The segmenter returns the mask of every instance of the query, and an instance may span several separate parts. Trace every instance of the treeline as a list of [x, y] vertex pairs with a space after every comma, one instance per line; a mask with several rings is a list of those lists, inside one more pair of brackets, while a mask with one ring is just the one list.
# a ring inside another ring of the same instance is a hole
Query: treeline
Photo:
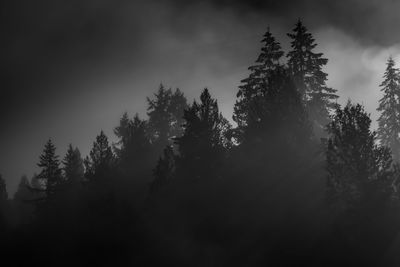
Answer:
[[395, 264], [395, 255], [388, 252], [400, 228], [399, 186], [400, 120], [400, 76], [393, 59], [389, 59], [381, 88], [384, 94], [378, 109], [381, 113], [378, 132], [370, 131], [371, 119], [361, 105], [349, 103], [343, 107], [337, 104], [336, 90], [326, 85], [327, 75], [323, 69], [328, 60], [316, 51], [317, 44], [311, 34], [299, 20], [290, 34], [291, 48], [287, 55], [269, 30], [264, 35], [260, 54], [239, 87], [233, 118], [237, 126], [233, 127], [219, 110], [218, 104], [207, 88], [203, 90], [198, 101], [189, 104], [182, 92], [161, 86], [153, 96], [147, 99], [147, 120], [136, 115], [131, 119], [126, 112], [114, 130], [118, 141], [112, 145], [102, 130], [95, 140], [89, 155], [83, 159], [78, 148], [71, 146], [61, 160], [51, 139], [46, 143], [38, 163], [41, 171], [30, 179], [22, 177], [17, 191], [12, 199], [8, 198], [4, 180], [0, 178], [0, 227], [4, 230], [3, 251], [11, 251], [15, 264], [38, 263], [53, 265], [118, 265], [137, 264], [141, 266], [160, 264], [194, 266], [266, 265], [283, 266], [287, 265], [328, 266], [361, 264], [368, 265]]

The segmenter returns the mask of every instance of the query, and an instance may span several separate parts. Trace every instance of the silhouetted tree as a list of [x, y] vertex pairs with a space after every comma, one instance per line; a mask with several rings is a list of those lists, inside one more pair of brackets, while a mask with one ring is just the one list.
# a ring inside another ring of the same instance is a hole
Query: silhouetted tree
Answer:
[[310, 120], [313, 124], [314, 132], [318, 138], [324, 136], [324, 128], [329, 121], [329, 112], [336, 107], [335, 100], [337, 99], [336, 90], [327, 86], [326, 84], [327, 78], [327, 73], [323, 72], [323, 67], [327, 64], [328, 60], [322, 57], [323, 53], [315, 53], [314, 50], [317, 45], [311, 33], [309, 33], [307, 29], [299, 19], [292, 32], [287, 35], [292, 39], [291, 44], [292, 49], [288, 54], [288, 65], [294, 78], [302, 99], [306, 105]]
[[237, 94], [237, 100], [234, 109], [234, 114], [233, 119], [238, 125], [238, 129], [243, 132], [251, 119], [253, 121], [261, 120], [260, 115], [260, 109], [264, 108], [256, 103], [261, 99], [264, 98], [267, 93], [269, 85], [268, 81], [271, 75], [271, 71], [275, 70], [276, 68], [281, 67], [280, 60], [284, 53], [281, 48], [280, 43], [276, 41], [268, 28], [262, 40], [263, 46], [259, 55], [254, 65], [249, 67], [250, 73], [249, 77], [241, 81], [242, 85], [239, 86], [239, 90]]
[[26, 175], [23, 175], [18, 185], [18, 187], [16, 192], [14, 195], [14, 200], [21, 202], [29, 200], [33, 199], [32, 198], [32, 192], [30, 183]]
[[227, 139], [225, 134], [230, 128], [229, 122], [225, 119], [219, 111], [217, 101], [211, 98], [208, 89], [204, 89], [200, 97], [200, 103], [194, 102], [184, 113], [184, 132], [181, 137], [175, 138], [179, 153], [178, 157], [177, 168], [180, 176], [191, 178], [205, 178], [215, 175], [225, 156], [227, 146], [229, 146], [230, 140]]
[[58, 157], [55, 153], [56, 149], [50, 138], [45, 145], [44, 149], [40, 157], [40, 160], [38, 164], [42, 171], [38, 174], [37, 179], [43, 181], [44, 187], [45, 196], [47, 200], [51, 199], [59, 189], [58, 186], [62, 183], [62, 179], [61, 170], [59, 166], [60, 163]]
[[183, 113], [187, 105], [187, 101], [182, 92], [178, 88], [173, 93], [171, 89], [167, 89], [161, 84], [158, 91], [154, 96], [154, 99], [147, 98], [148, 108], [147, 114], [149, 117], [148, 126], [150, 135], [153, 143], [157, 146], [158, 150], [163, 148], [168, 145], [173, 144], [173, 138], [181, 136], [182, 132], [183, 117]]
[[175, 157], [174, 152], [172, 146], [167, 146], [164, 150], [163, 156], [159, 158], [157, 165], [153, 171], [154, 179], [151, 186], [151, 191], [154, 191], [161, 187], [165, 186], [167, 184], [174, 178], [175, 174]]
[[387, 67], [383, 77], [385, 79], [381, 84], [382, 89], [381, 90], [384, 94], [382, 98], [379, 102], [379, 106], [377, 110], [381, 112], [381, 114], [378, 120], [379, 127], [378, 128], [378, 137], [382, 145], [389, 147], [391, 149], [394, 160], [399, 161], [400, 159], [400, 92], [399, 77], [398, 70], [395, 66], [394, 60], [390, 57], [387, 62]]
[[113, 146], [115, 152], [118, 158], [121, 158], [122, 151], [124, 150], [128, 142], [128, 141], [130, 134], [130, 129], [132, 122], [129, 118], [128, 114], [129, 113], [125, 112], [121, 118], [118, 126], [114, 128], [114, 133], [117, 137], [119, 139], [117, 143]]
[[147, 133], [148, 126], [146, 121], [139, 118], [137, 113], [132, 120], [130, 119], [124, 114], [120, 121], [120, 125], [113, 130], [119, 139], [118, 144], [119, 145], [118, 152], [118, 158], [120, 167], [125, 175], [131, 176], [138, 175], [142, 175], [146, 171], [150, 172], [151, 166], [154, 166], [155, 160], [153, 149], [150, 139]]
[[81, 156], [80, 152], [78, 148], [73, 148], [71, 144], [68, 147], [68, 148], [67, 152], [63, 160], [64, 167], [63, 169], [64, 171], [65, 183], [77, 186], [83, 182], [84, 174], [84, 169], [83, 160]]
[[249, 112], [247, 118], [246, 127], [242, 134], [243, 144], [248, 144], [252, 143], [259, 147], [262, 143], [275, 144], [279, 144], [281, 150], [288, 145], [304, 145], [310, 141], [312, 135], [309, 120], [302, 101], [291, 76], [283, 67], [278, 67], [274, 70], [270, 70], [267, 80], [268, 85], [263, 95], [259, 97], [254, 97], [249, 103]]
[[111, 147], [109, 144], [107, 137], [102, 130], [99, 135], [96, 137], [96, 141], [93, 143], [93, 147], [90, 152], [90, 156], [85, 158], [84, 162], [86, 171], [85, 176], [90, 181], [101, 179], [110, 178], [105, 176], [110, 174], [111, 171], [114, 166], [115, 160], [113, 152]]
[[370, 132], [370, 126], [371, 120], [360, 104], [354, 105], [348, 103], [342, 110], [338, 107], [332, 121], [328, 126], [329, 137], [327, 147], [328, 195], [332, 205], [340, 210], [358, 209], [366, 206], [370, 209], [385, 200], [389, 200], [393, 193], [393, 175], [392, 160], [389, 149], [375, 144], [376, 137], [375, 132]]

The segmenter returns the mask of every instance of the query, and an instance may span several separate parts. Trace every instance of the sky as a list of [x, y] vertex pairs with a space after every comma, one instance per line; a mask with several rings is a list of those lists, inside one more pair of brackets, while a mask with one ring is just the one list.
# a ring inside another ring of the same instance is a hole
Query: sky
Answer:
[[22, 175], [32, 176], [38, 169], [36, 165], [46, 141], [51, 138], [57, 147], [57, 152], [62, 158], [69, 143], [79, 147], [84, 156], [88, 153], [97, 134], [103, 129], [111, 140], [115, 140], [112, 129], [117, 125], [120, 117], [126, 110], [132, 117], [136, 112], [146, 119], [146, 97], [151, 95], [157, 90], [160, 83], [173, 88], [179, 87], [186, 95], [190, 102], [199, 95], [203, 87], [208, 87], [218, 102], [224, 115], [231, 120], [235, 96], [240, 82], [248, 73], [247, 68], [252, 64], [259, 54], [262, 37], [268, 26], [286, 51], [289, 49], [289, 38], [285, 35], [292, 30], [297, 19], [301, 18], [318, 43], [316, 50], [323, 53], [329, 60], [325, 70], [328, 74], [328, 85], [338, 90], [340, 104], [350, 100], [364, 104], [371, 116], [375, 128], [378, 115], [376, 110], [381, 93], [379, 86], [389, 55], [400, 63], [400, 17], [398, 13], [400, 2], [392, 0], [349, 0], [327, 1], [322, 0], [274, 1], [207, 0], [203, 1], [183, 0], [160, 1], [152, 0], [127, 1], [85, 0], [76, 1], [46, 0], [18, 0], [1, 2], [1, 23], [2, 41], [0, 45], [2, 85], [0, 91], [0, 172], [6, 180], [11, 197]]

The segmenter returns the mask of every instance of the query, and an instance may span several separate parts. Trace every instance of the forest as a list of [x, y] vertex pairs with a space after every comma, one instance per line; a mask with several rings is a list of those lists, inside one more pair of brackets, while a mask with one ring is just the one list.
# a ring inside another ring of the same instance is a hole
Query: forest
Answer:
[[285, 52], [268, 27], [261, 41], [260, 52], [253, 65], [248, 68], [248, 76], [240, 82], [233, 111], [233, 123], [223, 116], [211, 88], [199, 91], [199, 99], [189, 103], [183, 91], [161, 85], [155, 93], [147, 98], [147, 118], [124, 113], [113, 131], [119, 142], [111, 142], [102, 130], [94, 139], [89, 156], [83, 156], [73, 144], [69, 145], [66, 155], [57, 155], [56, 138], [47, 140], [37, 163], [40, 173], [22, 176], [16, 194], [8, 195], [5, 181], [0, 175], [0, 254], [14, 262], [13, 266], [93, 266], [260, 266], [399, 266], [395, 246], [400, 227], [400, 73], [389, 54], [380, 87], [378, 130], [372, 131], [370, 116], [361, 104], [351, 101], [344, 105], [338, 105], [337, 90], [327, 85], [328, 75], [324, 70], [329, 60], [318, 49], [316, 40], [300, 19], [287, 35], [290, 40], [290, 50]]

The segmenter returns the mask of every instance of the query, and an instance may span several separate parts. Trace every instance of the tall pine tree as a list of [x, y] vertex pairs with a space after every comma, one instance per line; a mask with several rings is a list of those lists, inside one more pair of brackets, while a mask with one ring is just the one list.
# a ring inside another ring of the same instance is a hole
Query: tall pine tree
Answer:
[[323, 54], [314, 52], [317, 45], [311, 33], [309, 33], [307, 29], [299, 19], [292, 32], [287, 35], [292, 39], [291, 44], [292, 50], [287, 54], [288, 60], [288, 66], [291, 71], [302, 99], [306, 105], [310, 120], [313, 123], [314, 131], [317, 137], [321, 137], [325, 135], [324, 130], [329, 121], [329, 113], [334, 109], [336, 104], [335, 101], [338, 97], [335, 89], [331, 88], [326, 85], [327, 77], [327, 73], [323, 72], [323, 68], [327, 63], [329, 59], [323, 58]]
[[248, 125], [253, 121], [258, 121], [262, 120], [261, 115], [263, 107], [258, 104], [260, 98], [264, 98], [267, 93], [269, 85], [268, 81], [272, 71], [281, 66], [280, 64], [280, 60], [284, 54], [281, 48], [280, 43], [276, 41], [269, 28], [268, 29], [261, 42], [263, 43], [260, 54], [257, 59], [254, 65], [249, 67], [250, 74], [247, 78], [241, 81], [243, 83], [239, 86], [239, 90], [237, 94], [237, 100], [234, 109], [234, 114], [233, 119], [238, 125], [239, 132], [243, 132]]
[[115, 160], [114, 155], [108, 141], [107, 137], [102, 130], [96, 138], [96, 140], [93, 144], [93, 148], [90, 152], [90, 156], [85, 158], [84, 162], [86, 171], [85, 176], [89, 181], [100, 180], [106, 179], [109, 174], [114, 166]]
[[183, 93], [177, 88], [174, 93], [171, 88], [167, 89], [161, 84], [157, 93], [155, 93], [153, 99], [147, 98], [148, 105], [147, 114], [149, 116], [148, 125], [148, 129], [152, 142], [158, 149], [160, 153], [165, 146], [173, 144], [173, 138], [178, 137], [182, 135], [183, 113], [187, 106], [187, 101]]
[[342, 211], [348, 210], [361, 209], [365, 211], [374, 207], [383, 201], [390, 199], [392, 195], [393, 176], [394, 172], [392, 164], [392, 159], [389, 150], [385, 147], [375, 145], [376, 136], [375, 132], [371, 132], [370, 127], [371, 120], [361, 105], [353, 105], [349, 102], [344, 109], [337, 108], [333, 120], [328, 126], [329, 136], [326, 153], [327, 161], [328, 183], [328, 196], [332, 205]]
[[176, 139], [179, 154], [177, 162], [177, 171], [181, 177], [194, 178], [206, 178], [211, 176], [215, 176], [225, 156], [226, 149], [231, 141], [226, 138], [226, 133], [230, 128], [229, 122], [225, 119], [219, 111], [217, 101], [210, 96], [208, 89], [204, 89], [200, 97], [200, 103], [194, 102], [184, 113], [184, 132], [182, 136]]
[[398, 69], [395, 66], [394, 60], [390, 57], [387, 62], [387, 67], [383, 77], [384, 79], [380, 86], [384, 95], [380, 100], [378, 110], [381, 114], [378, 120], [379, 127], [378, 130], [378, 138], [382, 144], [390, 148], [395, 161], [400, 161], [400, 90]]
[[37, 179], [41, 180], [44, 185], [44, 191], [46, 195], [46, 199], [49, 199], [53, 197], [59, 189], [59, 186], [62, 182], [62, 175], [60, 167], [60, 162], [57, 155], [55, 153], [56, 149], [50, 138], [45, 145], [44, 149], [40, 157], [40, 161], [39, 161], [38, 165], [41, 169], [40, 173], [37, 175]]
[[151, 169], [150, 165], [154, 166], [156, 160], [150, 138], [147, 133], [148, 125], [147, 121], [140, 119], [137, 113], [131, 121], [125, 112], [120, 121], [120, 125], [115, 128], [114, 131], [119, 140], [116, 149], [120, 168], [124, 175], [131, 176], [141, 174], [146, 170]]
[[81, 156], [81, 154], [78, 148], [73, 148], [71, 144], [68, 147], [68, 149], [63, 161], [64, 169], [63, 167], [64, 172], [65, 182], [72, 185], [78, 185], [83, 182], [84, 174], [84, 169], [83, 160]]

